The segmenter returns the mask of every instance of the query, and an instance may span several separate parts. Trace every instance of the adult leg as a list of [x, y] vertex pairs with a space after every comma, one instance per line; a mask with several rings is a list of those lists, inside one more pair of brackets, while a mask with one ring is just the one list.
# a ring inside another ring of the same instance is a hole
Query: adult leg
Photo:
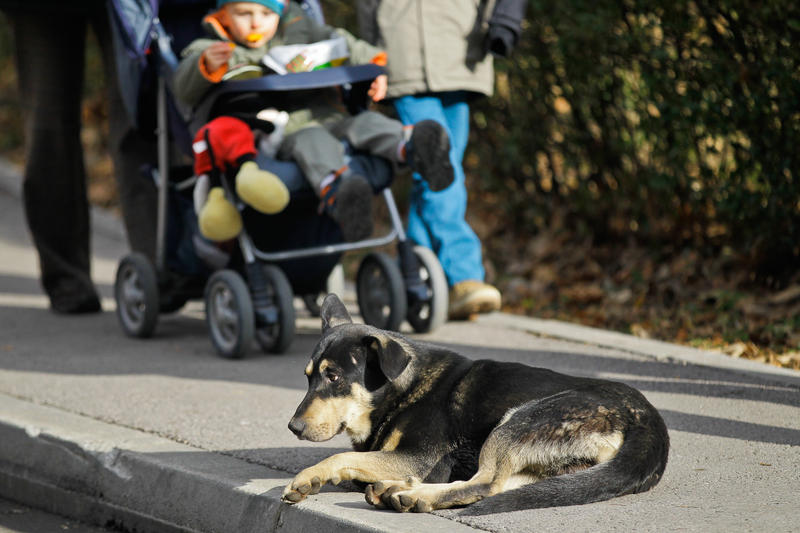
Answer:
[[58, 312], [92, 312], [100, 309], [99, 299], [90, 277], [90, 226], [83, 153], [80, 137], [80, 108], [84, 67], [86, 16], [79, 14], [63, 13], [56, 17], [33, 13], [10, 13], [15, 36], [16, 56], [20, 93], [25, 96], [26, 164], [23, 189], [26, 218], [39, 256], [43, 288], [50, 298], [52, 309]]

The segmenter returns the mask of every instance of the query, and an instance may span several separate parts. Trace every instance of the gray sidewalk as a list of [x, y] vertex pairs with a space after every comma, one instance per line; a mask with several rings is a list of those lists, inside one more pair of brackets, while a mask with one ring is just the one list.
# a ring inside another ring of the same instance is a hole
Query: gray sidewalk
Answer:
[[423, 339], [452, 347], [468, 356], [519, 361], [568, 373], [616, 379], [637, 387], [661, 410], [670, 430], [672, 449], [664, 480], [650, 492], [585, 506], [520, 511], [467, 517], [458, 509], [428, 515], [398, 514], [369, 508], [360, 493], [332, 487], [294, 507], [279, 503], [280, 491], [297, 471], [349, 446], [342, 436], [325, 443], [298, 442], [285, 426], [306, 388], [303, 370], [319, 332], [319, 321], [301, 313], [298, 336], [287, 355], [271, 356], [255, 353], [240, 362], [217, 358], [209, 342], [200, 303], [193, 302], [180, 314], [161, 318], [154, 339], [140, 340], [125, 338], [115, 320], [111, 290], [116, 262], [127, 251], [119, 221], [101, 212], [93, 216], [94, 277], [104, 298], [104, 314], [77, 317], [52, 315], [39, 287], [36, 256], [31, 247], [19, 201], [19, 179], [14, 170], [0, 163], [0, 496], [98, 524], [118, 524], [136, 531], [471, 531], [798, 531], [797, 498], [800, 488], [800, 374], [718, 354], [562, 323], [495, 314], [470, 323], [449, 323]]

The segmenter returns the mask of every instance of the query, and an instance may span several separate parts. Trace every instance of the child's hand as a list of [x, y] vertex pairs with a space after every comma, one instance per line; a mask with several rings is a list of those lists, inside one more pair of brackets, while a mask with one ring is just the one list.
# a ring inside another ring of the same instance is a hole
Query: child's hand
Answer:
[[214, 43], [207, 47], [203, 53], [203, 59], [208, 72], [214, 72], [228, 62], [233, 52], [233, 48], [229, 42], [217, 42], [219, 43]]
[[377, 102], [384, 99], [386, 95], [388, 84], [388, 79], [386, 74], [377, 77], [372, 83], [368, 91], [368, 96], [372, 98], [373, 101]]

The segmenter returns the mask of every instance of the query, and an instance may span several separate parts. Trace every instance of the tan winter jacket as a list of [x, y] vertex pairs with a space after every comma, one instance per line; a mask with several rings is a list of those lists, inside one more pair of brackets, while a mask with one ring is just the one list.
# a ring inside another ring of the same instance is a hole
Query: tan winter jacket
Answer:
[[484, 40], [495, 0], [359, 0], [359, 21], [363, 38], [388, 51], [389, 97], [394, 97], [429, 92], [464, 90], [480, 93], [490, 96], [493, 92], [494, 76], [492, 56], [484, 53]]

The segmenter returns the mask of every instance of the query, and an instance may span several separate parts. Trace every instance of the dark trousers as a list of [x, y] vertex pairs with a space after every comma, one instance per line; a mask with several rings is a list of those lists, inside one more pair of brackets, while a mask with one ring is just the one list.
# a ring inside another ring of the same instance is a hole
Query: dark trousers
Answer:
[[58, 298], [73, 298], [96, 294], [90, 275], [90, 220], [82, 145], [80, 140], [81, 112], [87, 28], [91, 25], [97, 37], [104, 63], [109, 104], [109, 140], [128, 239], [132, 249], [153, 257], [155, 249], [156, 195], [154, 186], [141, 176], [140, 166], [155, 161], [155, 145], [141, 136], [133, 127], [123, 108], [117, 83], [108, 17], [102, 4], [85, 12], [67, 12], [7, 11], [15, 36], [19, 88], [24, 109], [26, 149], [23, 193], [27, 222], [39, 255], [43, 286], [55, 307]]

